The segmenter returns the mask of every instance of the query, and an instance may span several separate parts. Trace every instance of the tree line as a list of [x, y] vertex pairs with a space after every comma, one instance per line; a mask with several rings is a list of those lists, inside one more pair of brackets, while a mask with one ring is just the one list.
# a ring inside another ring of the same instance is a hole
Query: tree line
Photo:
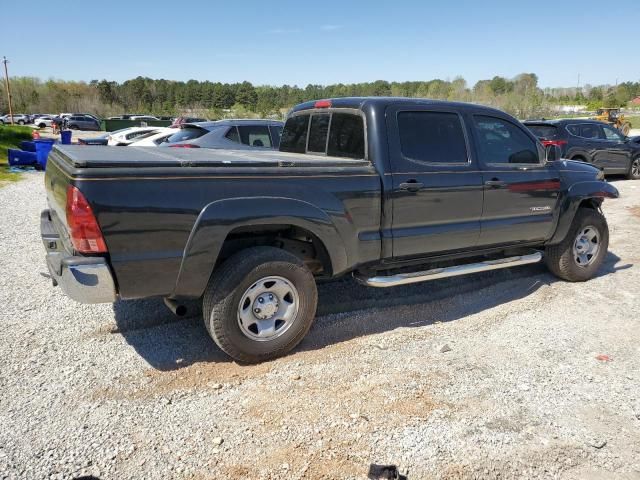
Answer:
[[[45, 81], [31, 77], [12, 77], [13, 109], [18, 113], [86, 112], [106, 116], [127, 113], [148, 113], [158, 115], [175, 115], [190, 113], [214, 119], [229, 116], [282, 116], [292, 106], [308, 100], [348, 96], [398, 96], [474, 102], [500, 108], [520, 118], [527, 118], [552, 115], [556, 105], [567, 104], [587, 105], [591, 109], [607, 106], [616, 107], [623, 106], [640, 94], [640, 82], [624, 82], [614, 86], [606, 85], [565, 88], [539, 88], [537, 74], [523, 73], [511, 79], [499, 76], [477, 82], [471, 87], [462, 76], [449, 80], [436, 79], [424, 81], [390, 82], [382, 80], [361, 83], [324, 85], [310, 84], [304, 87], [286, 85], [278, 86], [254, 86], [251, 82], [231, 83], [190, 80], [186, 82], [138, 77], [121, 83], [107, 80], [93, 80], [89, 82], [50, 80]], [[0, 112], [8, 112], [7, 100], [3, 97], [0, 101]]]

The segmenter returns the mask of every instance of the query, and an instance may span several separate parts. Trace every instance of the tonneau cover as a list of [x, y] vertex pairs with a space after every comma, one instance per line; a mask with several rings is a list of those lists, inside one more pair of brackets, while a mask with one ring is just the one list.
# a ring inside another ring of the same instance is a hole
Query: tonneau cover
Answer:
[[232, 166], [236, 167], [245, 166], [249, 167], [306, 166], [330, 167], [361, 166], [370, 165], [367, 161], [316, 155], [288, 153], [269, 150], [261, 151], [193, 148], [149, 147], [138, 147], [128, 146], [124, 147], [76, 145], [55, 145], [53, 153], [75, 168], [101, 168], [134, 167], [140, 168], [161, 167], [217, 167]]

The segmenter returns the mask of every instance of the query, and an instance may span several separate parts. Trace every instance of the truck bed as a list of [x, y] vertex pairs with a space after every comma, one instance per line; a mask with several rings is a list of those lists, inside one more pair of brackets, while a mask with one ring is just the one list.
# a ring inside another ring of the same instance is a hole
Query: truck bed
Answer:
[[368, 161], [329, 157], [322, 155], [303, 155], [274, 151], [260, 151], [209, 149], [172, 148], [166, 147], [115, 147], [72, 145], [55, 145], [52, 154], [69, 167], [78, 169], [89, 168], [125, 168], [130, 167], [145, 168], [192, 167], [308, 167], [360, 167], [370, 165]]

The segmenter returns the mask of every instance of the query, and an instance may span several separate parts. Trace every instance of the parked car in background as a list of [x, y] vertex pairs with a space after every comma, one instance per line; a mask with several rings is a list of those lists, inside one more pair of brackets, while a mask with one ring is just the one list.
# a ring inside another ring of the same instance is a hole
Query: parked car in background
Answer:
[[142, 121], [157, 121], [160, 119], [156, 117], [148, 115], [134, 115], [129, 118], [129, 120]]
[[52, 123], [53, 117], [48, 115], [43, 115], [45, 116], [39, 116], [33, 120], [34, 125], [40, 128], [51, 127]]
[[7, 114], [1, 117], [0, 118], [0, 124], [11, 124], [11, 117], [13, 117], [13, 124], [23, 125], [28, 124], [30, 120], [28, 115], [24, 114], [13, 114], [13, 116]]
[[108, 145], [108, 137], [109, 133], [95, 137], [87, 138], [80, 138], [78, 139], [78, 143], [84, 145], [100, 145], [104, 146]]
[[133, 142], [129, 145], [132, 146], [156, 147], [167, 141], [167, 139], [175, 133], [175, 128], [164, 127], [154, 132], [150, 132], [135, 138]]
[[139, 137], [148, 133], [160, 131], [159, 130], [164, 127], [132, 127], [112, 132], [108, 136], [108, 145], [115, 146], [125, 146], [130, 144], [136, 140]]
[[607, 174], [624, 174], [630, 179], [640, 179], [640, 145], [631, 141], [618, 130], [607, 124], [597, 121], [577, 119], [563, 119], [559, 120], [532, 120], [523, 122], [541, 141], [543, 145], [548, 146], [554, 145], [559, 147], [562, 158], [581, 161], [590, 163], [602, 170]]
[[191, 123], [180, 125], [177, 131], [159, 146], [194, 148], [247, 149], [253, 148], [278, 149], [283, 126], [283, 122], [272, 120], [247, 120], [223, 120], [211, 122]]
[[75, 115], [75, 114], [66, 118], [67, 124], [67, 128], [74, 130], [101, 130], [99, 121], [95, 118], [91, 116], [85, 115]]

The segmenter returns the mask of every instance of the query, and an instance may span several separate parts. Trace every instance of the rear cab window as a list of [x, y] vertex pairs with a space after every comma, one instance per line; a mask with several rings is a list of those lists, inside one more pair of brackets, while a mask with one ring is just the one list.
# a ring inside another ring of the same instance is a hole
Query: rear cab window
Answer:
[[358, 113], [340, 111], [340, 108], [335, 110], [302, 112], [296, 114], [287, 120], [283, 129], [279, 150], [285, 152], [317, 154], [343, 158], [360, 159], [365, 159], [365, 129], [363, 116]]

